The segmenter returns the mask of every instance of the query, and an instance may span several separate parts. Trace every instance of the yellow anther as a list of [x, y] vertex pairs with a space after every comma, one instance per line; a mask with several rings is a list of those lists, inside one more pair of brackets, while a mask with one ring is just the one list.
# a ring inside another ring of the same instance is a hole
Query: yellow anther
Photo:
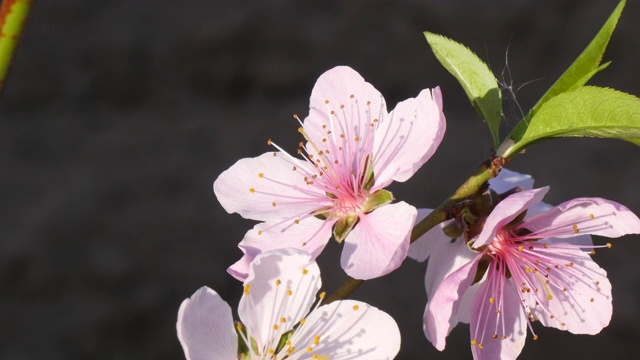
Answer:
[[536, 340], [538, 340], [538, 335], [534, 335], [533, 338], [534, 342]]
[[358, 305], [354, 305], [353, 308], [354, 312], [355, 311], [359, 309], [359, 306]]
[[297, 169], [296, 165], [295, 167], [294, 165], [292, 168], [292, 171], [296, 171]]
[[324, 291], [320, 293], [319, 297], [320, 299], [324, 299], [326, 295], [326, 291], [325, 293]]
[[329, 103], [329, 100], [325, 100], [324, 103], [327, 104]]
[[601, 283], [599, 281], [595, 281], [595, 285], [597, 286]]
[[498, 335], [496, 334], [495, 333], [492, 337], [494, 338], [492, 339], [497, 339]]
[[299, 224], [300, 222], [301, 221], [297, 219], [295, 220], [294, 221], [295, 224]]
[[278, 286], [281, 285], [281, 280], [280, 279], [276, 279], [275, 283], [277, 287]]
[[308, 270], [305, 268], [302, 269], [302, 274], [304, 275], [308, 274]]
[[491, 298], [490, 296], [489, 301], [492, 305], [495, 301], [496, 300], [492, 297]]
[[577, 225], [573, 225], [572, 228], [574, 232], [575, 233], [579, 233], [579, 230]]
[[360, 138], [359, 137], [355, 137], [354, 141], [355, 139], [355, 142], [359, 142]]
[[278, 330], [279, 326], [276, 324], [273, 325], [273, 330]]
[[264, 174], [263, 173], [259, 173], [258, 176], [259, 178], [263, 178], [264, 176]]
[[478, 346], [479, 349], [483, 349], [483, 344], [481, 343], [479, 343]]
[[259, 230], [258, 233], [258, 235], [262, 235], [263, 231], [261, 230]]
[[311, 353], [313, 350], [314, 349], [310, 346], [308, 347], [307, 348], [307, 352]]
[[532, 270], [528, 267], [526, 267], [525, 270], [526, 273], [530, 273], [531, 271]]
[[340, 107], [340, 109], [344, 109], [345, 105], [341, 104]]
[[318, 335], [317, 334], [314, 338], [313, 344], [316, 345], [318, 345], [320, 341], [320, 336]]
[[292, 290], [290, 289], [288, 290], [287, 291], [287, 295], [290, 296], [293, 294]]
[[546, 250], [548, 248], [548, 244], [543, 244], [543, 246]]
[[367, 105], [370, 105], [371, 103], [371, 101], [367, 101]]
[[249, 191], [250, 193], [254, 193], [255, 191], [255, 189], [254, 188], [250, 188]]
[[606, 244], [607, 248], [611, 248], [612, 246], [612, 244], [610, 243], [608, 243]]
[[244, 286], [244, 292], [243, 290], [244, 295], [249, 295], [250, 290], [251, 286], [247, 284], [247, 285]]
[[285, 323], [286, 322], [286, 318], [285, 317], [281, 317], [280, 320], [281, 323]]
[[270, 139], [268, 139], [267, 143], [268, 145], [272, 145], [272, 140]]
[[552, 300], [553, 298], [554, 297], [550, 294], [547, 296], [548, 300]]
[[594, 302], [594, 298], [590, 298], [590, 302]]
[[521, 244], [519, 247], [518, 245], [518, 249], [521, 253], [523, 251], [523, 247]]
[[471, 341], [471, 345], [476, 345], [477, 343], [477, 342], [475, 339]]
[[301, 326], [302, 325], [305, 324], [306, 320], [306, 318], [302, 318], [300, 321]]
[[560, 325], [564, 327], [566, 325], [563, 321]]
[[272, 202], [272, 206], [275, 207], [276, 207], [277, 203], [276, 205], [276, 202]]
[[590, 219], [594, 219], [594, 217], [595, 219], [594, 214], [589, 214]]

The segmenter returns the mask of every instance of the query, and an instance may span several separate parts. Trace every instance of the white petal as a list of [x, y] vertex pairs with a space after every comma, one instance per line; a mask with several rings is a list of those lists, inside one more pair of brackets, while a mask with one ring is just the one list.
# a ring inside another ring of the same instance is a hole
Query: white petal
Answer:
[[[442, 232], [442, 228], [450, 223], [450, 220], [439, 224], [425, 233], [424, 235], [420, 236], [417, 240], [410, 244], [409, 250], [407, 256], [417, 261], [422, 262], [426, 261], [434, 250], [433, 248], [433, 244], [439, 242], [446, 242], [452, 240]], [[416, 224], [421, 221], [433, 211], [433, 209], [418, 209], [418, 216], [417, 214]]]
[[314, 217], [309, 217], [299, 221], [299, 223], [291, 222], [272, 221], [255, 225], [253, 229], [247, 232], [245, 236], [238, 246], [244, 254], [242, 258], [228, 269], [229, 273], [238, 280], [243, 281], [247, 278], [251, 261], [259, 254], [270, 250], [288, 248], [295, 248], [308, 252], [314, 260], [321, 253], [331, 236], [331, 230], [333, 222], [318, 219]]
[[[611, 285], [607, 277], [606, 271], [599, 267], [588, 254], [578, 249], [566, 250], [562, 253], [554, 252], [554, 247], [564, 248], [562, 243], [555, 243], [549, 246], [549, 257], [553, 256], [559, 265], [558, 269], [552, 266], [549, 277], [549, 284], [539, 286], [539, 291], [545, 291], [545, 295], [542, 299], [538, 299], [539, 305], [533, 308], [533, 312], [545, 326], [553, 327], [571, 332], [575, 334], [596, 334], [609, 324], [612, 314], [612, 306]], [[551, 295], [551, 299], [546, 298], [546, 295]]]
[[[351, 300], [343, 300], [319, 307], [308, 316], [305, 323], [294, 335], [291, 340], [293, 345], [297, 350], [289, 359], [310, 359], [313, 354], [327, 357], [333, 360], [360, 359], [394, 359], [400, 348], [400, 332], [398, 326], [392, 317], [380, 310], [363, 302]], [[319, 335], [319, 343], [314, 346], [315, 337]], [[307, 351], [310, 346], [312, 351]]]
[[540, 202], [549, 189], [549, 186], [531, 190], [527, 190], [510, 195], [499, 203], [496, 206], [487, 218], [482, 231], [476, 238], [473, 247], [478, 248], [493, 241], [495, 235], [500, 229], [518, 216], [522, 212], [533, 206], [535, 204]]
[[404, 202], [400, 202], [383, 206], [368, 214], [360, 216], [360, 221], [345, 239], [343, 251], [341, 257], [341, 264], [346, 273], [353, 278], [367, 280], [385, 275], [398, 268], [405, 258], [408, 250], [411, 231], [418, 211], [412, 206]]
[[[495, 311], [495, 306], [490, 306], [488, 299], [481, 296], [476, 296], [473, 300], [471, 306], [472, 315], [470, 325], [471, 340], [476, 340], [477, 344], [472, 346], [472, 352], [475, 360], [516, 359], [523, 349], [526, 339], [527, 324], [525, 316], [521, 308], [519, 299], [511, 281], [506, 281], [503, 291], [504, 295], [503, 299], [504, 303], [499, 314]], [[488, 282], [484, 282], [477, 291], [477, 295], [483, 294]], [[484, 339], [479, 339], [484, 328]], [[494, 339], [493, 334], [498, 336]]]
[[188, 299], [184, 300], [179, 309], [177, 324], [178, 337], [188, 360], [196, 360], [237, 359], [237, 337], [234, 327], [231, 308], [215, 291], [207, 287], [202, 287]]
[[[326, 198], [325, 193], [314, 186], [306, 183], [301, 169], [306, 166], [304, 161], [290, 159], [284, 154], [280, 152], [269, 152], [258, 157], [241, 159], [220, 175], [214, 183], [213, 187], [218, 200], [228, 213], [237, 213], [246, 218], [261, 221], [265, 221], [283, 218], [289, 218], [294, 219], [298, 216], [307, 214], [326, 205], [321, 202]], [[297, 170], [292, 170], [295, 165]]]
[[[382, 95], [372, 85], [368, 83], [354, 70], [346, 66], [338, 66], [323, 73], [318, 79], [312, 91], [310, 102], [310, 112], [304, 123], [304, 130], [313, 142], [317, 144], [321, 143], [322, 139], [330, 135], [338, 138], [341, 134], [345, 135], [345, 139], [349, 141], [362, 136], [369, 126], [369, 122], [376, 118], [387, 114], [386, 106]], [[332, 130], [332, 134], [327, 134], [328, 130]]]
[[320, 271], [316, 263], [308, 253], [294, 249], [282, 249], [271, 251], [258, 255], [251, 264], [248, 277], [245, 283], [245, 292], [240, 302], [238, 312], [241, 320], [257, 343], [259, 350], [275, 349], [281, 335], [289, 330], [307, 314], [315, 300], [317, 293], [321, 286]]
[[410, 178], [436, 151], [444, 135], [446, 127], [446, 122], [442, 109], [442, 97], [439, 87], [432, 90], [425, 89], [415, 98], [408, 99], [398, 104], [388, 117], [381, 119], [376, 130], [373, 153], [374, 157], [374, 172], [376, 179], [375, 188], [383, 188], [392, 181], [404, 182]]
[[500, 172], [497, 177], [488, 180], [491, 189], [500, 194], [508, 191], [514, 188], [519, 187], [526, 190], [529, 190], [533, 188], [534, 180], [531, 175], [525, 174], [521, 174], [517, 172], [503, 168]]

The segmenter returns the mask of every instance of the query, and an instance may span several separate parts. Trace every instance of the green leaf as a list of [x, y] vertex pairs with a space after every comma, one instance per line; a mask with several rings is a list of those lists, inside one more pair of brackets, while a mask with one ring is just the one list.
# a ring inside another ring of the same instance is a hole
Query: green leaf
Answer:
[[520, 141], [512, 145], [505, 153], [505, 158], [517, 153], [531, 144], [551, 138], [564, 137], [590, 137], [623, 139], [640, 145], [640, 99], [632, 95], [606, 88], [584, 86], [572, 91], [561, 94], [546, 102], [533, 117]]
[[463, 45], [440, 35], [424, 32], [425, 36], [436, 57], [445, 68], [459, 81], [472, 104], [481, 118], [486, 122], [490, 130], [495, 148], [499, 143], [499, 128], [502, 116], [502, 99], [496, 78], [485, 63], [478, 58], [473, 52]]
[[[506, 142], [518, 142], [523, 134], [526, 132], [529, 121], [547, 101], [560, 94], [577, 88], [584, 85], [597, 73], [607, 67], [609, 63], [599, 66], [606, 48], [620, 16], [625, 4], [625, 0], [622, 0], [615, 9], [606, 22], [594, 38], [578, 57], [571, 65], [542, 97], [530, 111], [526, 117], [520, 121], [507, 138]], [[502, 155], [499, 150], [497, 155]], [[506, 144], [502, 144], [501, 148], [505, 146]]]

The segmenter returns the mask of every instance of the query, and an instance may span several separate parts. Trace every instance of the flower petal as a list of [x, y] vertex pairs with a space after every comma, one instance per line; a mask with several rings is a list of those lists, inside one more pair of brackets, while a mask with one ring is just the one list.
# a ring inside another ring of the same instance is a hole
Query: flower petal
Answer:
[[545, 325], [578, 334], [596, 334], [609, 324], [612, 314], [612, 306], [611, 285], [607, 278], [606, 272], [595, 263], [588, 254], [578, 249], [568, 249], [565, 243], [553, 243], [548, 246], [547, 256], [552, 257], [559, 264], [559, 268], [552, 268], [548, 278], [549, 284], [545, 286], [541, 284], [539, 289], [544, 289], [549, 297], [537, 298], [538, 305], [532, 308], [533, 314]]
[[482, 231], [476, 238], [473, 247], [478, 248], [489, 243], [494, 238], [497, 231], [514, 219], [522, 212], [535, 204], [540, 202], [549, 189], [549, 186], [531, 190], [527, 190], [510, 195], [499, 203], [496, 206], [487, 218]]
[[260, 352], [270, 348], [275, 349], [282, 334], [290, 330], [308, 313], [316, 298], [316, 294], [321, 286], [320, 271], [316, 263], [308, 253], [295, 249], [279, 249], [258, 255], [251, 264], [248, 277], [245, 283], [245, 291], [239, 305], [238, 312], [240, 319], [256, 342]]
[[[241, 159], [220, 175], [213, 184], [214, 191], [219, 201], [228, 213], [237, 213], [246, 218], [261, 221], [266, 221], [285, 217], [293, 220], [298, 216], [305, 215], [331, 203], [324, 204], [327, 198], [324, 192], [306, 183], [301, 169], [309, 165], [304, 161], [294, 159], [281, 152], [269, 152], [258, 157]], [[294, 165], [297, 170], [293, 170]]]
[[258, 254], [274, 249], [293, 248], [299, 249], [308, 252], [314, 260], [321, 252], [324, 248], [331, 236], [331, 232], [332, 222], [318, 219], [314, 217], [310, 217], [293, 224], [285, 223], [280, 224], [269, 222], [256, 224], [253, 229], [247, 232], [244, 238], [238, 245], [244, 254], [242, 258], [228, 269], [228, 273], [238, 280], [243, 281], [247, 278], [250, 264]]
[[338, 66], [323, 73], [316, 82], [310, 98], [310, 110], [309, 115], [304, 122], [304, 129], [310, 140], [318, 145], [327, 135], [327, 130], [331, 130], [334, 137], [344, 134], [346, 139], [351, 140], [361, 136], [369, 127], [369, 123], [374, 119], [387, 114], [386, 106], [383, 96], [370, 84], [363, 79], [361, 75], [351, 68], [346, 66]]
[[434, 154], [442, 139], [446, 128], [446, 121], [442, 109], [442, 97], [440, 87], [431, 90], [427, 89], [421, 91], [417, 97], [408, 99], [399, 103], [389, 116], [381, 119], [376, 130], [373, 152], [374, 158], [374, 173], [376, 177], [375, 188], [382, 188], [394, 181], [405, 182]]
[[[427, 260], [434, 250], [433, 245], [440, 242], [448, 242], [452, 240], [442, 232], [442, 228], [451, 222], [450, 221], [439, 224], [425, 233], [412, 243], [410, 245], [407, 256], [417, 261], [422, 262]], [[416, 223], [421, 221], [433, 211], [433, 209], [418, 209]]]
[[[472, 252], [461, 238], [453, 239], [447, 237], [446, 239], [438, 239], [438, 242], [432, 241], [431, 252], [425, 275], [425, 287], [428, 299], [424, 314], [426, 314], [436, 291], [445, 278], [455, 271], [469, 262], [478, 254]], [[459, 304], [458, 310], [454, 312], [449, 320], [449, 328], [447, 334], [460, 322], [469, 323], [470, 319], [469, 310], [469, 304], [477, 289], [478, 283], [468, 288], [463, 294]]]
[[477, 266], [481, 256], [477, 256], [447, 276], [440, 284], [428, 304], [424, 316], [424, 329], [426, 337], [437, 349], [441, 351], [445, 348], [447, 336], [452, 329], [451, 318], [456, 315], [463, 295], [471, 285], [476, 274]]
[[492, 190], [499, 194], [506, 192], [514, 188], [518, 187], [522, 188], [526, 190], [532, 189], [534, 184], [534, 180], [531, 175], [525, 174], [521, 174], [517, 172], [503, 168], [500, 172], [497, 177], [488, 180], [489, 185]]
[[470, 330], [472, 342], [472, 351], [474, 360], [516, 359], [523, 349], [526, 339], [526, 329], [527, 323], [525, 315], [521, 308], [519, 299], [511, 281], [506, 281], [503, 290], [503, 305], [500, 309], [500, 313], [497, 313], [496, 309], [483, 294], [487, 293], [487, 287], [491, 285], [489, 281], [484, 281], [481, 285], [471, 303], [471, 314]]
[[[288, 359], [310, 358], [314, 355], [325, 356], [332, 359], [394, 359], [400, 348], [400, 332], [398, 326], [392, 317], [380, 310], [363, 302], [351, 300], [343, 300], [319, 307], [308, 316], [304, 325], [302, 325], [290, 340], [296, 351]], [[311, 352], [307, 351], [311, 346]], [[314, 345], [316, 340], [320, 341]]]
[[237, 359], [237, 349], [238, 343], [233, 321], [231, 308], [215, 291], [207, 287], [202, 287], [189, 298], [183, 301], [179, 310], [177, 324], [177, 331], [179, 340], [183, 348], [187, 360]]
[[409, 246], [410, 235], [417, 215], [417, 210], [412, 206], [404, 202], [397, 203], [383, 206], [368, 214], [360, 215], [360, 221], [345, 239], [343, 251], [341, 257], [341, 265], [347, 274], [353, 278], [367, 280], [385, 275], [398, 268], [406, 256]]
[[640, 233], [640, 219], [628, 209], [622, 205], [615, 202], [599, 198], [578, 198], [563, 203], [544, 213], [526, 219], [519, 227], [532, 231], [534, 236], [541, 238], [552, 237], [562, 238], [573, 237], [577, 234], [589, 234], [610, 237], [619, 237], [626, 234], [635, 234]]

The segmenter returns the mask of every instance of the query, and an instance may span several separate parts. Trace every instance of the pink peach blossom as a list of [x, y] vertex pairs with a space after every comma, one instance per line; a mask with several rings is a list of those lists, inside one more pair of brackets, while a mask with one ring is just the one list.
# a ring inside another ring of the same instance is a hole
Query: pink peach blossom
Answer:
[[246, 218], [262, 221], [246, 234], [239, 246], [245, 255], [228, 270], [239, 281], [246, 277], [249, 263], [257, 254], [270, 249], [289, 247], [304, 249], [315, 257], [322, 251], [332, 234], [340, 242], [344, 241], [341, 264], [346, 273], [357, 279], [370, 279], [384, 275], [396, 269], [406, 257], [410, 235], [417, 213], [414, 207], [404, 202], [392, 203], [392, 193], [382, 189], [394, 181], [406, 181], [432, 156], [442, 139], [445, 129], [440, 89], [422, 90], [418, 96], [401, 102], [388, 114], [383, 96], [350, 67], [340, 66], [325, 72], [317, 81], [311, 95], [309, 115], [298, 129], [307, 142], [300, 142], [299, 157], [294, 157], [269, 140], [277, 151], [266, 153], [258, 157], [242, 159], [220, 175], [214, 184], [214, 191], [222, 206], [230, 213], [236, 212]]
[[[305, 252], [294, 249], [280, 249], [259, 254], [251, 264], [238, 310], [238, 314], [242, 322], [234, 327], [231, 308], [215, 291], [207, 287], [201, 287], [191, 298], [184, 300], [179, 310], [177, 325], [178, 337], [188, 360], [274, 359], [391, 359], [398, 353], [400, 346], [400, 333], [396, 322], [386, 313], [365, 303], [353, 300], [336, 301], [324, 306], [313, 305], [321, 285], [320, 271], [315, 261]], [[238, 332], [242, 343], [251, 345], [238, 355]]]
[[[606, 247], [611, 245], [593, 246], [587, 234], [614, 237], [640, 232], [640, 219], [627, 208], [617, 203], [599, 198], [577, 198], [541, 212], [539, 205], [549, 187], [518, 192], [507, 197], [498, 204], [487, 218], [482, 232], [467, 244], [461, 239], [439, 243], [429, 250], [430, 267], [444, 264], [442, 268], [428, 272], [425, 281], [429, 298], [424, 317], [424, 329], [427, 337], [439, 351], [444, 349], [446, 336], [458, 322], [470, 322], [472, 352], [475, 359], [512, 359], [517, 357], [523, 348], [528, 327], [537, 340], [531, 322], [538, 321], [544, 325], [579, 334], [596, 334], [609, 323], [612, 314], [611, 287], [605, 272], [589, 257], [595, 248]], [[536, 208], [535, 214], [519, 220], [522, 213]]]

